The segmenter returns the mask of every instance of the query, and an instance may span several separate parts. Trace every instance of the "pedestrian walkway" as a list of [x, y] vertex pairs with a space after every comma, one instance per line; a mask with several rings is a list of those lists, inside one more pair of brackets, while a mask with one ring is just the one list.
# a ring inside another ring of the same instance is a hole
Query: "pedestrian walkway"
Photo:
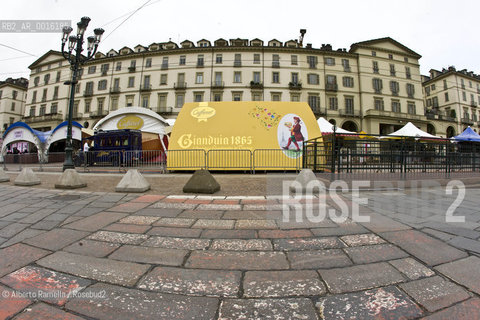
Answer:
[[[413, 190], [368, 191], [359, 193], [367, 201], [359, 206], [359, 216], [369, 217], [370, 222], [356, 222], [351, 210], [360, 202], [352, 193], [336, 195], [321, 194], [297, 202], [264, 193], [205, 196], [190, 195], [128, 194], [92, 191], [64, 191], [52, 189], [19, 187], [0, 184], [0, 319], [319, 319], [478, 319], [480, 315], [480, 216], [478, 212], [480, 189], [469, 189], [453, 216], [465, 216], [465, 223], [445, 224], [445, 213], [458, 196], [446, 194], [444, 188], [420, 192]], [[337, 218], [347, 211], [349, 215], [345, 222]], [[314, 215], [306, 210], [307, 204], [312, 204]], [[317, 213], [327, 213], [328, 218], [320, 219]]]

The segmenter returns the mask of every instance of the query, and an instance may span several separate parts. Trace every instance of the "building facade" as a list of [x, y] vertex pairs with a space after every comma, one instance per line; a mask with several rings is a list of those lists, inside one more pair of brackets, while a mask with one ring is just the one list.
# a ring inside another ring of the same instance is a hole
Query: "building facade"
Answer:
[[10, 124], [22, 120], [25, 110], [25, 103], [27, 94], [28, 80], [24, 78], [15, 79], [9, 78], [4, 81], [0, 81], [0, 132], [4, 132]]
[[[148, 46], [138, 45], [132, 49], [125, 47], [117, 51], [112, 49], [105, 54], [99, 53], [83, 66], [74, 101], [74, 119], [90, 128], [101, 118], [111, 111], [124, 107], [137, 106], [148, 108], [167, 118], [175, 118], [185, 102], [220, 101], [303, 101], [308, 103], [317, 117], [322, 116], [341, 127], [353, 131], [364, 131], [374, 134], [389, 134], [410, 121], [424, 131], [431, 124], [439, 135], [446, 135], [437, 119], [426, 119], [419, 63], [421, 56], [405, 46], [390, 38], [382, 38], [353, 44], [350, 49], [334, 49], [327, 44], [315, 49], [308, 43], [305, 47], [295, 39], [284, 43], [274, 39], [266, 42], [259, 39], [219, 39], [213, 42], [203, 39], [196, 43], [186, 40], [179, 44], [173, 42], [153, 43]], [[66, 118], [69, 92], [69, 86], [62, 84], [71, 78], [70, 66], [58, 51], [50, 51], [29, 66], [31, 71], [24, 120], [35, 129], [49, 130]]]
[[478, 108], [480, 101], [480, 76], [470, 71], [464, 70], [457, 71], [454, 67], [450, 67], [441, 71], [431, 69], [429, 77], [424, 77], [423, 85], [426, 110], [426, 115], [429, 120], [434, 120], [440, 130], [447, 133], [447, 136], [453, 136], [459, 134], [469, 126], [473, 129], [478, 132], [480, 128], [480, 114]]

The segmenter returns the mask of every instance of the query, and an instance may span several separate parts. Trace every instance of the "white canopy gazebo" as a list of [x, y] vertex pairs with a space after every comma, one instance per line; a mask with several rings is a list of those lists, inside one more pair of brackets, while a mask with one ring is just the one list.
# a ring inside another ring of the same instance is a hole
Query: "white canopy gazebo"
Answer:
[[381, 138], [386, 138], [398, 136], [417, 138], [431, 138], [435, 139], [439, 138], [439, 137], [432, 135], [416, 127], [413, 123], [409, 122], [407, 124], [400, 129]]
[[160, 141], [163, 150], [167, 150], [169, 139], [168, 133], [171, 131], [170, 126], [167, 120], [150, 109], [139, 107], [125, 107], [111, 112], [106, 116], [97, 122], [93, 128], [94, 131], [104, 130], [105, 131], [123, 129], [136, 129], [142, 131], [142, 140], [144, 144], [147, 141]]
[[[322, 134], [331, 134], [334, 132], [333, 127], [334, 125], [326, 120], [325, 118], [321, 117], [317, 120], [318, 125]], [[338, 134], [356, 134], [356, 132], [352, 132], [339, 127], [337, 127], [335, 131], [337, 135]]]

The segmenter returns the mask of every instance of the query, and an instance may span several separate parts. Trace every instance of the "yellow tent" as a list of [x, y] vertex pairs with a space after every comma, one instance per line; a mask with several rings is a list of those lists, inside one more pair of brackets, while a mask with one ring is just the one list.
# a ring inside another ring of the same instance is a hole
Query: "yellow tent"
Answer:
[[167, 168], [175, 170], [190, 170], [205, 167], [214, 170], [242, 170], [256, 168], [264, 170], [295, 169], [301, 162], [303, 140], [320, 137], [321, 133], [311, 109], [307, 103], [297, 102], [282, 102], [252, 101], [250, 102], [211, 102], [189, 103], [184, 104], [176, 120], [171, 136], [167, 160]]

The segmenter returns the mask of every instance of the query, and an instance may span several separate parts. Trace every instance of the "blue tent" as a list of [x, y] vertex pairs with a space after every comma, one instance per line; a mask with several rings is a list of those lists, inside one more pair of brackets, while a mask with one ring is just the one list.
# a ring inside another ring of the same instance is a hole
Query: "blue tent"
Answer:
[[465, 131], [458, 135], [454, 137], [453, 138], [458, 141], [469, 141], [480, 142], [480, 135], [478, 134], [477, 134], [470, 126], [466, 128]]

